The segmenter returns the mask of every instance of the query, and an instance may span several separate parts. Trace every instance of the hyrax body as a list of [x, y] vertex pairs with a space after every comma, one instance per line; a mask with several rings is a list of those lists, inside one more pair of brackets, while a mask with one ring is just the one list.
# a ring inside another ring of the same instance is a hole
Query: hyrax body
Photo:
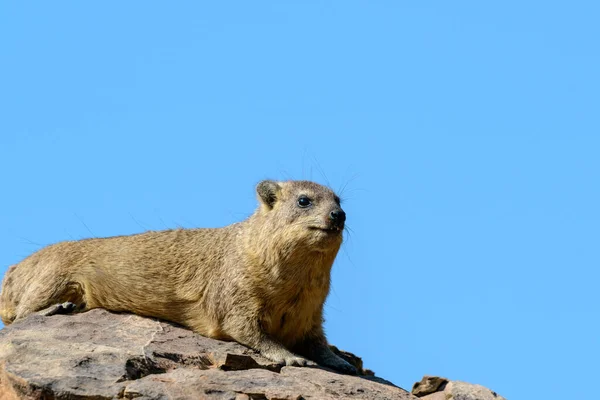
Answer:
[[109, 310], [129, 312], [176, 322], [208, 337], [225, 340], [234, 340], [257, 350], [272, 361], [287, 365], [307, 365], [308, 359], [346, 373], [356, 373], [355, 368], [329, 350], [323, 330], [323, 306], [330, 287], [330, 270], [341, 244], [345, 215], [334, 192], [328, 188], [309, 181], [291, 181], [285, 182], [263, 181], [256, 187], [260, 206], [247, 220], [223, 228], [152, 231], [136, 235], [63, 242], [46, 247], [10, 268], [4, 277], [0, 299], [0, 316], [6, 325], [31, 313], [67, 301], [79, 311], [101, 307]]

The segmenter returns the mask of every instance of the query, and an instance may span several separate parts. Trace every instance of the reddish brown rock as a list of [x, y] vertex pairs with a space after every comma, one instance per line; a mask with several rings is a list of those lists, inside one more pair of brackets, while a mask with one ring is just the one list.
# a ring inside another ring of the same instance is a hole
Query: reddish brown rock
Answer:
[[413, 386], [411, 393], [417, 397], [421, 397], [440, 391], [444, 391], [445, 385], [449, 382], [446, 378], [431, 376], [424, 376], [420, 382], [416, 382]]
[[[343, 375], [321, 368], [280, 367], [247, 348], [236, 343], [211, 340], [169, 323], [127, 314], [115, 314], [98, 309], [81, 314], [47, 316], [35, 315], [0, 331], [0, 400], [27, 399], [170, 399], [386, 399], [416, 400], [414, 396], [384, 380], [373, 376], [353, 376]], [[349, 353], [339, 352], [353, 361], [362, 371], [361, 360]]]
[[415, 383], [412, 390], [412, 394], [424, 400], [506, 400], [506, 399], [489, 389], [483, 386], [459, 381], [450, 381], [445, 378], [430, 376], [424, 376], [420, 382]]

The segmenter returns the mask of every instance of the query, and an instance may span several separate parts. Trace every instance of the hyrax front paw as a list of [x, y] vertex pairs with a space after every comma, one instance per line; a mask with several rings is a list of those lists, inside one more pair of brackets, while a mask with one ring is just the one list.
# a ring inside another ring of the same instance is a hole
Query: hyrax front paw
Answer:
[[286, 366], [297, 366], [301, 367], [306, 366], [312, 366], [316, 365], [315, 363], [306, 359], [302, 357], [294, 356], [290, 356], [292, 357], [286, 357], [282, 360], [279, 361], [278, 364]]

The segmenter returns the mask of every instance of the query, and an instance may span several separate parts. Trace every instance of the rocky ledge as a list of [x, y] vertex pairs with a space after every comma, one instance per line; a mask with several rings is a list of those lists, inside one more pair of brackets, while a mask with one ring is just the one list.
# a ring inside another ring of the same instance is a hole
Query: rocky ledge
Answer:
[[363, 369], [360, 359], [348, 353], [339, 353], [358, 368], [363, 376], [347, 376], [322, 368], [280, 367], [242, 345], [209, 339], [167, 322], [126, 314], [116, 314], [98, 309], [81, 314], [45, 316], [35, 315], [0, 331], [0, 400], [23, 399], [236, 399], [386, 399], [417, 400], [418, 398]]

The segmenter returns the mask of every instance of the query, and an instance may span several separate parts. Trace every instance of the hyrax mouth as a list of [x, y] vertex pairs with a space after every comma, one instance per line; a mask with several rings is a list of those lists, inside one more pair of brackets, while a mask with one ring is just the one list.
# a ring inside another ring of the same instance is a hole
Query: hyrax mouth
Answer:
[[343, 228], [344, 227], [336, 226], [330, 226], [328, 227], [312, 227], [309, 229], [316, 230], [317, 230], [329, 233], [338, 233], [342, 232]]

